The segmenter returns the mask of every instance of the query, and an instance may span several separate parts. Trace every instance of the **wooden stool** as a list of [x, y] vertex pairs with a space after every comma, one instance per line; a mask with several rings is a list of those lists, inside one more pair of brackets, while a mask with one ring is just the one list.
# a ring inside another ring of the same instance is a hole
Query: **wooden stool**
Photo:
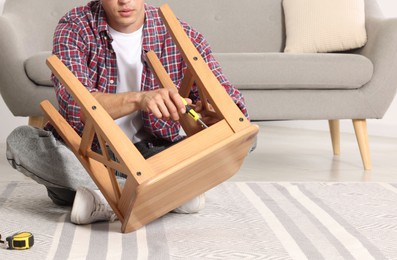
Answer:
[[[235, 104], [209, 68], [187, 36], [167, 4], [160, 7], [160, 13], [166, 25], [188, 66], [180, 91], [181, 96], [187, 97], [194, 82], [198, 85], [201, 100], [209, 102], [216, 112], [210, 111], [207, 102], [203, 102], [206, 109], [205, 113], [213, 113], [219, 118], [218, 122], [204, 129], [187, 115], [181, 115], [181, 124], [187, 134], [186, 139], [147, 159], [143, 157], [133, 144], [105, 110], [64, 64], [55, 55], [47, 58], [47, 64], [55, 75], [64, 85], [80, 106], [86, 124], [81, 138], [48, 101], [44, 101], [40, 104], [48, 120], [53, 125], [69, 147], [80, 161], [103, 194], [122, 224], [121, 232], [131, 232], [164, 215], [186, 202], [228, 179], [238, 171], [253, 144], [259, 128], [250, 123]], [[161, 86], [166, 87], [176, 87], [154, 53], [150, 51], [146, 56]], [[120, 187], [115, 176], [116, 171], [126, 174], [127, 178], [124, 187]], [[102, 154], [90, 150], [95, 135], [99, 141]], [[107, 147], [116, 155], [117, 161], [111, 159]]]

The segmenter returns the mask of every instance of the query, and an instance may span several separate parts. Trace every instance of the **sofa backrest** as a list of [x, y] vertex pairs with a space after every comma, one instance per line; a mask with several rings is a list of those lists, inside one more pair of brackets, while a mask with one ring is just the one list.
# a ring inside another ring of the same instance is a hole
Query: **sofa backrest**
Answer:
[[60, 18], [68, 11], [77, 6], [82, 5], [88, 2], [88, 0], [7, 0], [4, 5], [3, 15], [6, 21], [13, 31], [17, 33], [18, 42], [22, 45], [22, 49], [27, 53], [24, 54], [29, 55], [41, 51], [45, 51], [52, 50], [52, 41], [55, 28]]
[[283, 50], [285, 37], [284, 22], [282, 7], [282, 0], [251, 0], [247, 1], [225, 0], [147, 0], [146, 2], [155, 6], [159, 6], [164, 3], [168, 3], [170, 7], [178, 18], [188, 23], [204, 35], [211, 45], [214, 51], [218, 53], [243, 52], [248, 52], [252, 53], [261, 52], [278, 52]]
[[[283, 51], [285, 44], [285, 32], [282, 0], [251, 0], [247, 1], [227, 0], [146, 0], [146, 2], [158, 7], [167, 2], [178, 18], [189, 23], [206, 37], [215, 52], [220, 53], [239, 53], [278, 52]], [[54, 29], [61, 16], [74, 7], [86, 4], [90, 0], [6, 0], [4, 7], [3, 14], [16, 33], [19, 41], [28, 56], [40, 51], [47, 51], [52, 49], [52, 41]], [[375, 6], [377, 7], [376, 0], [366, 0], [366, 15], [371, 17]]]
[[[255, 0], [245, 1], [223, 0], [148, 0], [145, 1], [157, 7], [164, 3], [168, 3], [178, 18], [187, 22], [204, 34], [215, 52], [254, 52], [281, 51], [284, 45], [284, 33], [281, 0]], [[13, 29], [18, 32], [18, 39], [27, 56], [39, 51], [51, 50], [54, 29], [61, 16], [74, 7], [85, 4], [90, 0], [6, 0], [3, 12]]]

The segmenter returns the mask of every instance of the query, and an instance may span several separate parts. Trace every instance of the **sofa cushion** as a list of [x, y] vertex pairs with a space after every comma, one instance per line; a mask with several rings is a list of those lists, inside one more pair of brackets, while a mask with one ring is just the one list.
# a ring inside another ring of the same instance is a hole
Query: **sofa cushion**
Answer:
[[286, 43], [285, 52], [307, 52], [311, 53], [320, 52], [329, 52], [347, 50], [361, 47], [365, 44], [367, 39], [365, 27], [365, 19], [364, 0], [283, 0], [283, 5], [285, 17], [286, 35]]
[[281, 53], [251, 53], [247, 54], [214, 54], [223, 69], [223, 71], [230, 81], [234, 85], [240, 89], [338, 89], [356, 89], [361, 87], [369, 81], [373, 74], [373, 65], [371, 61], [362, 55], [350, 54], [311, 54], [305, 53], [301, 54]]
[[189, 23], [194, 28], [204, 35], [206, 39], [211, 45], [212, 51], [221, 53], [242, 52], [279, 52], [283, 50], [285, 46], [285, 36], [283, 20], [282, 0], [249, 0], [249, 2], [244, 3], [240, 1], [221, 0], [147, 0], [145, 2], [158, 6], [167, 3], [178, 18]]
[[38, 85], [52, 87], [53, 85], [51, 79], [51, 70], [47, 67], [46, 63], [46, 59], [51, 55], [51, 51], [47, 51], [45, 52], [40, 52], [30, 57], [25, 61], [24, 65], [26, 73], [29, 79]]

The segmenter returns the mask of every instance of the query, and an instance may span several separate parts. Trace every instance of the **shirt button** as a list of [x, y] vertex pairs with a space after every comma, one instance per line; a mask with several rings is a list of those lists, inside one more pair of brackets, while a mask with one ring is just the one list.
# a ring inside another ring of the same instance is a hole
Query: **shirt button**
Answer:
[[114, 84], [114, 80], [110, 80], [110, 82], [109, 80], [110, 84]]

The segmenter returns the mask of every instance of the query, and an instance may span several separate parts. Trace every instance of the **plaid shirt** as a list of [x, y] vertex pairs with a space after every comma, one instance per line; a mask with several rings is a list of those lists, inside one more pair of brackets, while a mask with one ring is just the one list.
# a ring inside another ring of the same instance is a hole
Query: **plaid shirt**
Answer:
[[[117, 81], [117, 69], [116, 56], [111, 44], [112, 38], [108, 30], [105, 13], [99, 1], [93, 1], [84, 6], [76, 8], [67, 13], [60, 21], [55, 31], [53, 45], [53, 54], [57, 55], [90, 92], [116, 93]], [[161, 19], [156, 8], [145, 4], [145, 20], [143, 30], [142, 56], [143, 64], [143, 71], [141, 81], [141, 91], [147, 91], [160, 88], [154, 75], [145, 61], [145, 52], [151, 50], [155, 52], [176, 86], [179, 87], [183, 78], [186, 69], [186, 65], [183, 59]], [[243, 97], [239, 91], [233, 87], [223, 74], [218, 63], [214, 58], [209, 45], [202, 35], [185, 23], [181, 22], [186, 33], [191, 39], [195, 46], [225, 89], [246, 116], [248, 116]], [[53, 74], [52, 78], [59, 104], [59, 111], [80, 136], [84, 126], [80, 118], [80, 108], [57, 78]], [[155, 118], [152, 113], [141, 111], [145, 130], [151, 135], [171, 141], [176, 141], [180, 139], [179, 133], [180, 123], [170, 120], [164, 120]], [[197, 88], [193, 87], [190, 97], [196, 102], [199, 97]]]

